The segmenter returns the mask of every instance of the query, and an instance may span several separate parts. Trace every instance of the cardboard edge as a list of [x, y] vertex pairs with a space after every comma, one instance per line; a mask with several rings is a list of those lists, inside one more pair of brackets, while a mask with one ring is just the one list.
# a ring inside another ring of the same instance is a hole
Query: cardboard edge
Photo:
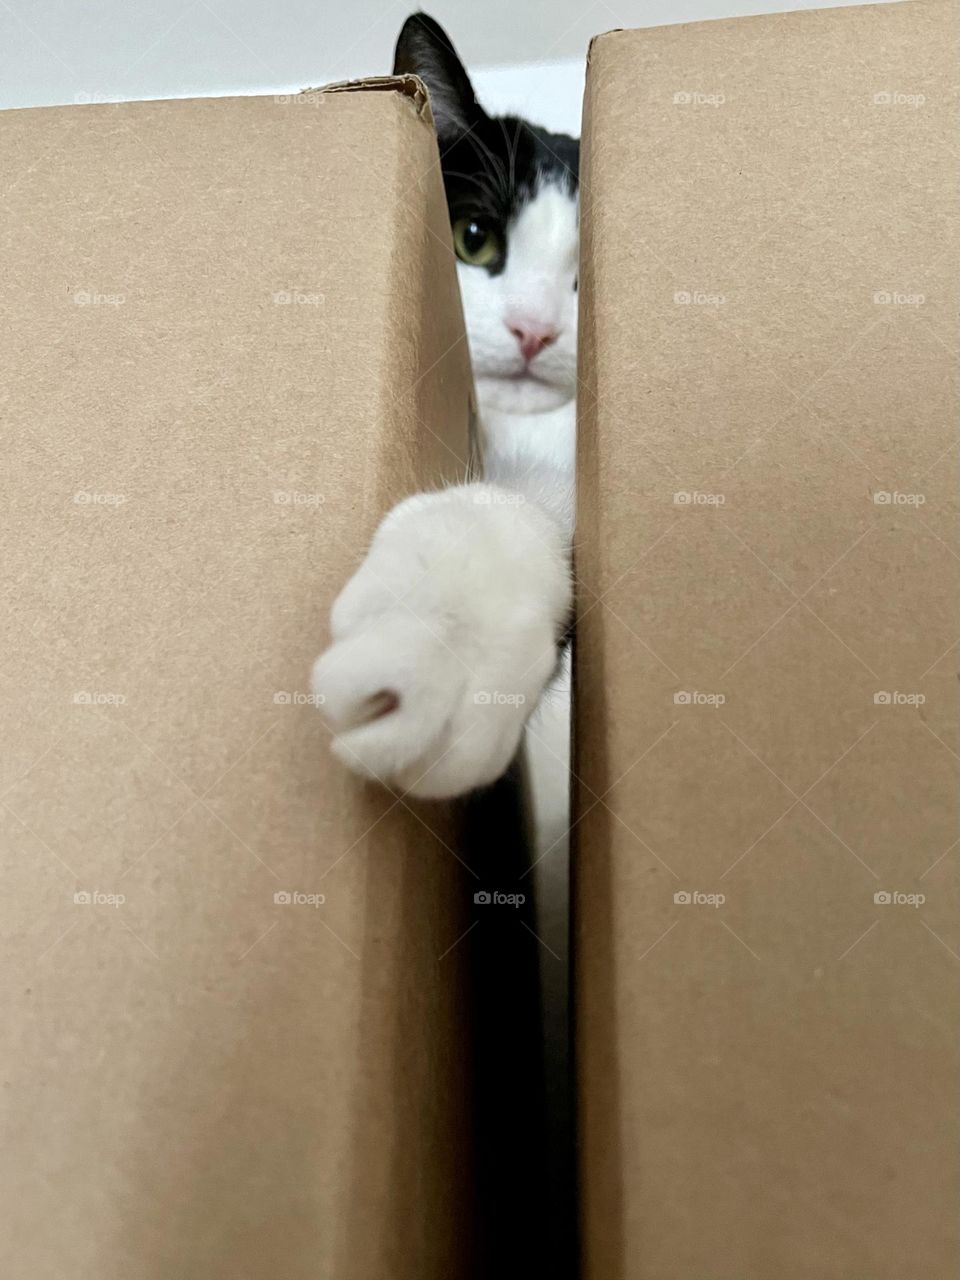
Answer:
[[432, 129], [433, 121], [426, 85], [420, 77], [407, 73], [399, 75], [377, 76], [344, 80], [317, 87], [310, 87], [300, 90], [302, 94], [323, 94], [377, 92], [394, 92], [411, 101], [416, 117], [423, 119]]
[[[587, 52], [586, 63], [589, 69], [592, 55], [596, 52], [595, 46], [614, 37], [630, 37], [689, 28], [750, 23], [775, 18], [806, 21], [811, 15], [824, 16], [849, 11], [857, 15], [867, 9], [888, 10], [909, 5], [919, 9], [929, 7], [928, 0], [868, 0], [867, 3], [834, 4], [822, 3], [810, 9], [793, 9], [737, 15], [728, 15], [700, 18], [695, 20], [662, 22], [624, 28], [614, 28], [595, 35], [590, 39]], [[954, 13], [960, 12], [955, 6]]]
[[589, 42], [586, 57], [586, 65], [589, 67], [594, 51], [596, 45], [601, 41], [605, 40], [609, 37], [622, 33], [625, 29], [623, 28], [614, 28], [592, 36]]

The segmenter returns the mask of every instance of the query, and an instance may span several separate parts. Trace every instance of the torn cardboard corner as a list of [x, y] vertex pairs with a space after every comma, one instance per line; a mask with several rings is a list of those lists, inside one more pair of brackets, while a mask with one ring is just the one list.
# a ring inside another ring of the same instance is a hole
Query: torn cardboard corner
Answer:
[[12, 181], [0, 214], [9, 338], [0, 357], [12, 433], [2, 479], [3, 623], [3, 963], [8, 988], [0, 1271], [94, 1280], [245, 1276], [253, 1280], [466, 1275], [471, 1255], [472, 1201], [463, 949], [455, 947], [471, 903], [454, 814], [440, 805], [418, 809], [352, 777], [332, 758], [306, 682], [313, 658], [327, 643], [327, 611], [387, 508], [403, 496], [465, 475], [471, 390], [463, 326], [434, 136], [399, 93], [335, 92], [314, 109], [298, 99], [247, 98], [160, 102], [0, 113], [0, 135]]
[[590, 592], [577, 629], [575, 930], [584, 1275], [590, 1280], [952, 1278], [960, 1265], [956, 1212], [960, 1142], [958, 934], [958, 591], [956, 5], [923, 1], [622, 32], [593, 42], [585, 108], [581, 270], [581, 407], [577, 573]]
[[302, 90], [304, 94], [320, 93], [327, 94], [349, 92], [391, 92], [398, 93], [412, 100], [418, 114], [424, 117], [432, 126], [433, 120], [430, 110], [428, 93], [425, 84], [418, 76], [410, 74], [373, 77], [335, 82], [319, 88]]
[[604, 32], [598, 33], [591, 37], [587, 48], [586, 61], [588, 68], [593, 58], [594, 49], [598, 42], [609, 36], [620, 34], [625, 29], [621, 28], [612, 28]]

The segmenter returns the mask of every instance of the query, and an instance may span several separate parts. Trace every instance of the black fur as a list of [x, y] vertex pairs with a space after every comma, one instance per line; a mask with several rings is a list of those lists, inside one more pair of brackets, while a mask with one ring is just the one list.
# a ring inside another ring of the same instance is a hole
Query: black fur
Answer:
[[[416, 73], [427, 85], [438, 132], [442, 173], [452, 223], [463, 217], [477, 218], [493, 226], [506, 243], [508, 225], [525, 202], [533, 197], [541, 183], [548, 182], [575, 194], [578, 184], [579, 141], [565, 134], [555, 134], [514, 116], [490, 117], [477, 102], [469, 77], [444, 30], [427, 14], [417, 13], [407, 19], [399, 36], [395, 53], [394, 74]], [[503, 269], [502, 261], [489, 269], [493, 274]]]

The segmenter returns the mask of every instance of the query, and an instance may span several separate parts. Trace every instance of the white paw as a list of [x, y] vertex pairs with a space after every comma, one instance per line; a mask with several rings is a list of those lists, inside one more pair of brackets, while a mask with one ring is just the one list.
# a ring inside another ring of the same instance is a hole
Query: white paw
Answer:
[[509, 491], [485, 484], [473, 484], [405, 500], [384, 519], [360, 568], [336, 600], [331, 613], [332, 645], [314, 664], [311, 683], [333, 735], [332, 751], [353, 770], [425, 799], [453, 796], [494, 781], [511, 764], [524, 724], [556, 666], [558, 642], [570, 607], [571, 591], [567, 550], [562, 530], [548, 514]]

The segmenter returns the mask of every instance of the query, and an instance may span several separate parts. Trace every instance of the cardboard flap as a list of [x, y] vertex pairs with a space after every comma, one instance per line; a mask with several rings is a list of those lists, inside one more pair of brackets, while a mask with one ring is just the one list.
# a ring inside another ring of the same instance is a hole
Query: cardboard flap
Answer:
[[346, 93], [391, 92], [398, 93], [410, 99], [415, 107], [416, 113], [432, 125], [433, 119], [430, 111], [428, 90], [421, 78], [412, 74], [361, 78], [335, 82], [318, 88], [309, 88], [302, 90], [304, 94], [315, 93], [325, 94]]
[[594, 41], [584, 106], [577, 572], [585, 588], [577, 624], [575, 866], [576, 986], [586, 1280], [945, 1278], [960, 1271], [960, 1072], [960, 924], [957, 646], [960, 629], [960, 535], [957, 431], [958, 171], [956, 101], [957, 4], [926, 0], [622, 31]]
[[7, 1217], [0, 1238], [0, 1273], [96, 1280], [220, 1277], [442, 1280], [469, 1270], [471, 1183], [464, 948], [456, 948], [472, 901], [453, 807], [411, 804], [352, 775], [334, 758], [309, 685], [311, 663], [328, 642], [328, 612], [391, 503], [465, 471], [471, 381], [435, 137], [421, 125], [416, 81], [337, 95], [184, 100], [0, 112], [0, 147], [17, 169], [0, 209], [5, 329], [0, 375], [12, 431], [0, 480], [0, 611], [2, 962], [8, 985], [3, 1069], [7, 1104], [0, 1186]]

